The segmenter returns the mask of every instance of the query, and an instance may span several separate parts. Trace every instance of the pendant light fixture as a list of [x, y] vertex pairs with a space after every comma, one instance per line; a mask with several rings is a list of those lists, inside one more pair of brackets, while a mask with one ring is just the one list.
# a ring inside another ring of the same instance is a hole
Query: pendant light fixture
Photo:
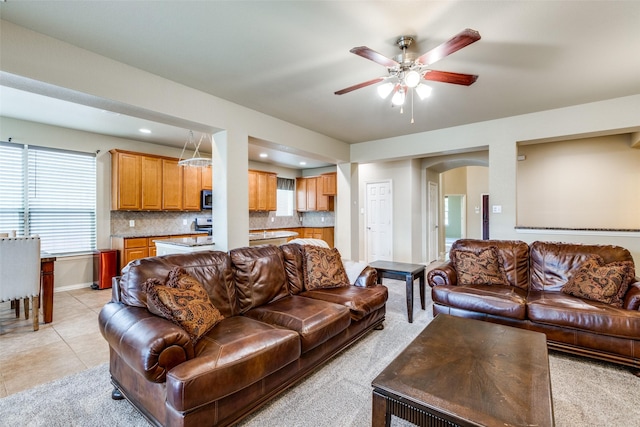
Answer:
[[[188, 134], [187, 139], [181, 153], [179, 162], [177, 163], [181, 166], [186, 167], [207, 167], [212, 165], [212, 159], [210, 158], [201, 157], [199, 150], [200, 146], [204, 139], [213, 138], [208, 134], [201, 134], [200, 138], [198, 143], [196, 144], [194, 136], [193, 131], [189, 130]], [[193, 145], [194, 149], [195, 149], [192, 157], [187, 159], [183, 159], [183, 156], [187, 147]]]

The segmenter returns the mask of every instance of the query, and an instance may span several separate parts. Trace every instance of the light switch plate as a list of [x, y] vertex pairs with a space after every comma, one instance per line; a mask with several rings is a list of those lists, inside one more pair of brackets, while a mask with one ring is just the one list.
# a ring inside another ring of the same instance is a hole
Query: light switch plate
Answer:
[[492, 212], [495, 213], [501, 213], [502, 211], [502, 206], [500, 205], [493, 205], [492, 208]]

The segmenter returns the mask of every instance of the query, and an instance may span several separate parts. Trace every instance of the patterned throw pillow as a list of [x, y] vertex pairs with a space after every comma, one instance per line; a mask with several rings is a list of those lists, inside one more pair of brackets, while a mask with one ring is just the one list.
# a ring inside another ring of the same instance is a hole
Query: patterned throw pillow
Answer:
[[563, 292], [577, 297], [601, 302], [621, 307], [632, 276], [633, 265], [630, 261], [605, 264], [600, 257], [594, 257], [584, 262], [568, 281], [562, 288]]
[[194, 344], [205, 334], [224, 318], [217, 308], [212, 304], [206, 291], [200, 282], [186, 273], [181, 267], [175, 267], [169, 274], [167, 282], [163, 285], [158, 279], [152, 278], [147, 280], [143, 285], [143, 289], [147, 294], [147, 304], [150, 311], [173, 322], [184, 329], [189, 335]]
[[336, 248], [326, 248], [318, 246], [304, 245], [303, 269], [305, 286], [307, 290], [326, 288], [332, 288], [350, 285], [349, 280], [343, 265], [340, 254]]
[[457, 279], [457, 283], [461, 285], [479, 285], [483, 284], [494, 285], [509, 285], [497, 248], [492, 245], [478, 251], [467, 251], [458, 249], [452, 252], [451, 257], [456, 271]]

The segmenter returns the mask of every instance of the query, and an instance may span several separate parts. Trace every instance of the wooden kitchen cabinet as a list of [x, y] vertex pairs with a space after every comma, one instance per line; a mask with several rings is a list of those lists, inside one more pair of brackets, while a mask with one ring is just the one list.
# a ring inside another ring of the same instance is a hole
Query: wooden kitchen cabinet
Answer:
[[299, 234], [301, 238], [308, 238], [319, 239], [323, 240], [328, 243], [329, 246], [333, 248], [334, 246], [334, 227], [323, 227], [317, 228], [309, 227], [305, 227], [300, 229], [301, 230]]
[[277, 175], [273, 173], [253, 170], [249, 170], [249, 211], [275, 211], [277, 208]]
[[133, 153], [121, 152], [111, 150], [112, 158], [112, 209], [117, 210], [141, 210], [141, 180], [142, 176], [141, 165], [141, 156]]
[[204, 236], [202, 234], [184, 234], [180, 235], [168, 235], [145, 237], [111, 237], [111, 243], [112, 249], [117, 249], [120, 253], [120, 264], [118, 267], [118, 271], [119, 271], [130, 262], [134, 260], [147, 257], [156, 256], [156, 250], [155, 241], [160, 240], [176, 238]]
[[141, 210], [162, 210], [162, 188], [159, 184], [162, 180], [162, 159], [155, 157], [141, 156], [142, 175], [141, 182]]
[[182, 195], [182, 210], [200, 211], [201, 206], [201, 197], [202, 179], [201, 168], [186, 166], [188, 167], [181, 167], [183, 180]]
[[296, 178], [296, 210], [302, 212], [307, 210], [307, 182], [306, 178]]
[[210, 166], [208, 167], [202, 167], [201, 170], [201, 189], [206, 190], [213, 190], [212, 177], [212, 169], [214, 169]]
[[317, 177], [304, 177], [296, 179], [296, 210], [301, 212], [318, 211], [334, 211], [334, 197], [327, 195], [326, 196], [325, 185], [331, 185], [331, 181], [327, 182], [322, 175]]
[[333, 196], [337, 195], [337, 173], [333, 172], [334, 173], [330, 173], [322, 174], [320, 177], [322, 181], [322, 194], [326, 196]]
[[130, 152], [121, 150], [111, 150], [112, 160], [112, 210], [160, 211], [165, 210], [200, 211], [200, 193], [202, 189], [202, 169], [208, 169], [208, 182], [211, 182], [211, 168], [195, 168], [183, 167], [178, 164], [178, 159], [141, 153]]
[[182, 189], [183, 185], [182, 174], [182, 167], [178, 165], [178, 160], [162, 159], [162, 192], [163, 196], [162, 205], [162, 210], [182, 210]]

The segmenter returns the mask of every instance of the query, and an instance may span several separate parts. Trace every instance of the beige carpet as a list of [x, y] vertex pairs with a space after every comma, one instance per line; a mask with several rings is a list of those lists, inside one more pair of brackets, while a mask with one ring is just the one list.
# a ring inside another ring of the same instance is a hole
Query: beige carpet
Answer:
[[[318, 371], [241, 423], [242, 427], [288, 426], [305, 427], [332, 427], [339, 426], [362, 427], [371, 426], [371, 380], [432, 320], [430, 303], [426, 311], [420, 310], [417, 300], [414, 309], [414, 324], [407, 323], [403, 281], [384, 280], [390, 291], [385, 330], [373, 332]], [[146, 426], [146, 421], [125, 401], [114, 401], [109, 397], [112, 389], [109, 381], [108, 366], [104, 365], [19, 393], [0, 399], [0, 426]], [[640, 378], [636, 377], [627, 369], [604, 363], [552, 353], [550, 360], [556, 426], [561, 427], [590, 426], [610, 426], [640, 427]], [[401, 420], [394, 419], [393, 426], [411, 425]]]

